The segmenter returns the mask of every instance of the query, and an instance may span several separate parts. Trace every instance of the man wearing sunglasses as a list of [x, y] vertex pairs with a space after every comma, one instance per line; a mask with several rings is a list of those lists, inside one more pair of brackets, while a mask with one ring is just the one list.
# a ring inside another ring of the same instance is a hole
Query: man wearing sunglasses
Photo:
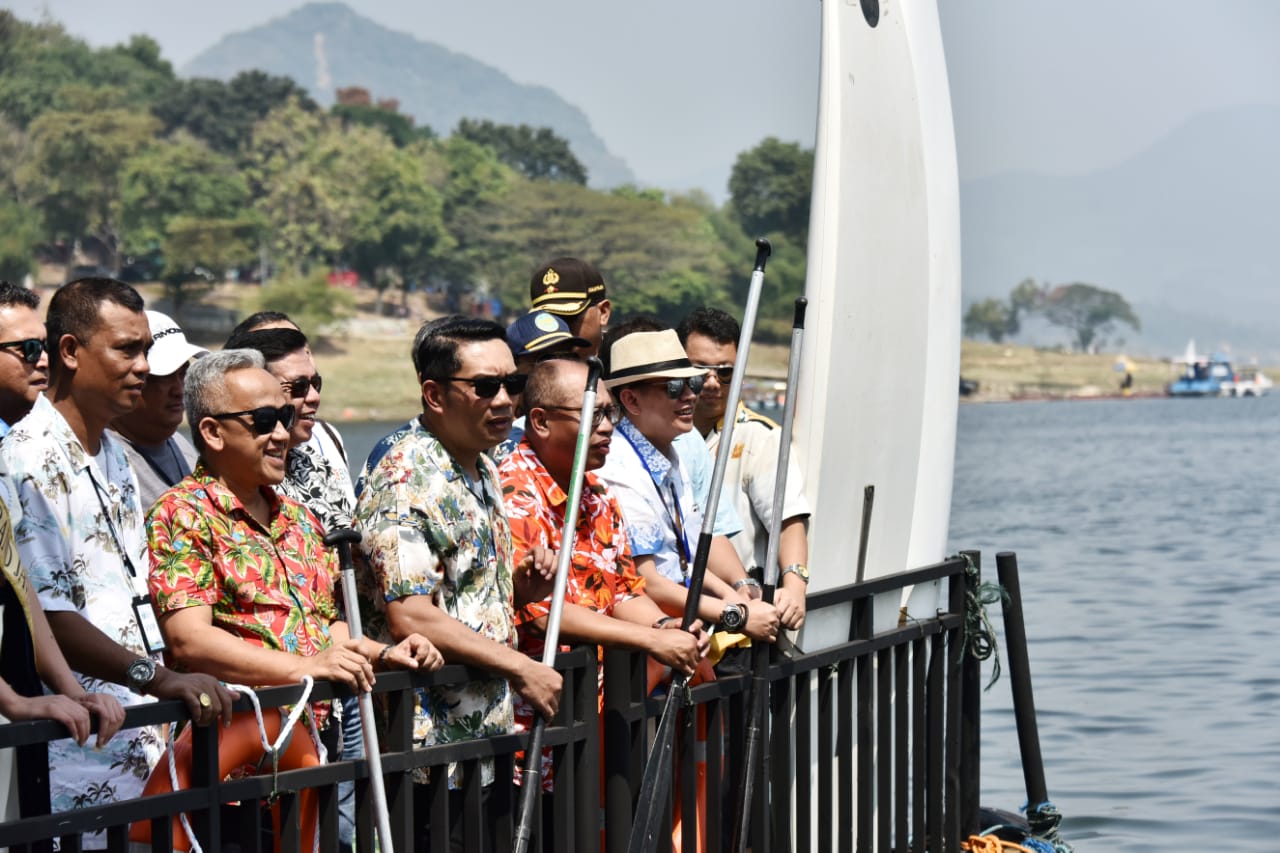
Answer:
[[[644, 594], [645, 582], [636, 571], [621, 509], [606, 484], [592, 472], [604, 465], [621, 412], [606, 389], [600, 388], [591, 422], [592, 429], [584, 465], [585, 475], [561, 624], [561, 639], [644, 651], [663, 664], [691, 675], [705, 650], [705, 632], [679, 632], [679, 620], [669, 620], [653, 600]], [[517, 557], [536, 546], [559, 550], [581, 415], [587, 369], [585, 362], [561, 359], [540, 362], [532, 369], [525, 391], [528, 425], [519, 446], [498, 466]], [[521, 651], [535, 658], [542, 657], [542, 638], [550, 608], [550, 597], [527, 605], [517, 613]], [[517, 717], [525, 728], [533, 724], [529, 706], [517, 702]], [[549, 749], [543, 759], [543, 786], [551, 791]]]
[[[624, 412], [612, 450], [600, 474], [618, 498], [628, 523], [628, 533], [639, 572], [645, 578], [647, 591], [669, 615], [682, 615], [694, 554], [702, 526], [702, 509], [674, 443], [693, 428], [693, 406], [704, 381], [704, 370], [692, 367], [673, 330], [632, 333], [611, 342], [607, 385]], [[704, 621], [753, 638], [774, 641], [779, 618], [772, 605], [748, 597], [730, 585], [747, 574], [725, 536], [714, 536], [698, 613]]]
[[[51, 297], [46, 322], [50, 347], [50, 387], [6, 438], [1, 449], [24, 513], [15, 530], [18, 550], [64, 656], [87, 690], [109, 690], [124, 706], [150, 701], [149, 697], [183, 699], [194, 720], [205, 725], [230, 712], [232, 695], [210, 675], [180, 674], [158, 664], [162, 644], [146, 584], [146, 547], [136, 479], [118, 442], [105, 434], [108, 423], [136, 407], [149, 369], [146, 354], [151, 338], [142, 299], [130, 286], [112, 279], [88, 278], [66, 284]], [[81, 748], [69, 740], [49, 744], [50, 786], [55, 811], [138, 796], [163, 746], [157, 726], [120, 732], [104, 749]], [[86, 836], [85, 847], [103, 847], [105, 838]]]
[[[513, 692], [521, 694], [540, 714], [552, 719], [558, 707], [562, 676], [517, 651], [513, 609], [547, 597], [554, 577], [555, 558], [552, 552], [536, 547], [517, 564], [497, 472], [485, 452], [508, 435], [514, 416], [512, 396], [524, 390], [525, 377], [517, 373], [502, 325], [490, 321], [456, 315], [429, 322], [420, 333], [415, 364], [419, 372], [423, 411], [368, 472], [355, 515], [362, 533], [360, 577], [363, 595], [377, 606], [367, 625], [378, 637], [397, 638], [414, 631], [430, 637], [448, 661], [486, 668], [494, 677], [462, 684], [433, 687], [419, 692], [415, 724], [415, 747], [513, 732]], [[463, 804], [461, 767], [449, 767], [449, 808], [460, 816]], [[415, 814], [429, 815], [429, 787], [415, 784]], [[494, 778], [493, 762], [482, 762], [479, 781], [487, 798]], [[429, 842], [421, 827], [415, 829], [422, 850]], [[425, 772], [415, 771], [415, 782], [428, 782]], [[497, 840], [490, 834], [482, 843], [490, 847]], [[460, 833], [463, 823], [460, 819], [450, 824]]]
[[38, 312], [40, 299], [36, 293], [24, 287], [0, 279], [0, 441], [7, 434], [11, 427], [30, 411], [36, 399], [48, 386], [48, 364], [45, 325]]
[[[759, 569], [766, 558], [781, 430], [774, 421], [755, 413], [740, 401], [733, 432], [734, 445], [725, 470], [722, 500], [732, 500], [747, 528], [730, 538], [744, 565]], [[692, 364], [706, 371], [706, 379], [694, 408], [694, 426], [713, 454], [717, 451], [736, 357], [740, 326], [726, 311], [705, 307], [697, 309], [682, 321], [677, 330]], [[782, 624], [789, 629], [799, 629], [805, 620], [808, 573], [807, 526], [810, 510], [803, 494], [803, 480], [793, 457], [789, 462], [778, 554], [779, 576], [774, 599]]]

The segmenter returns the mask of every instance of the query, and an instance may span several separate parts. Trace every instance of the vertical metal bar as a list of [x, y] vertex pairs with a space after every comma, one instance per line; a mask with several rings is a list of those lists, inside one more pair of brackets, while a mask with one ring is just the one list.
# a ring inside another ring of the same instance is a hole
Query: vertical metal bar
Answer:
[[[855, 780], [855, 773], [861, 771], [864, 758], [863, 743], [871, 743], [868, 718], [869, 706], [864, 706], [865, 697], [861, 689], [865, 657], [859, 656], [841, 668], [838, 678], [838, 704], [837, 719], [843, 731], [837, 737], [839, 743], [837, 761], [837, 794], [846, 818], [837, 841], [837, 849], [843, 853], [849, 853], [856, 848], [861, 850], [862, 838], [869, 837], [869, 819], [865, 816], [870, 814], [868, 791], [859, 790]], [[855, 675], [858, 689], [855, 697]]]
[[[834, 683], [839, 666], [822, 670], [818, 678], [818, 714], [817, 718], [818, 736], [818, 814], [831, 814], [835, 806], [845, 827], [851, 826], [851, 818], [847, 805], [835, 804], [834, 795], [833, 772], [836, 757], [834, 731], [836, 716], [834, 706]], [[832, 821], [818, 820], [818, 844], [816, 849], [824, 852], [834, 850], [834, 837]]]
[[[277, 802], [279, 818], [279, 826], [276, 831], [276, 836], [283, 851], [294, 851], [302, 853], [301, 846], [300, 818], [301, 810], [300, 797], [297, 792], [290, 791], [280, 793]], [[262, 833], [254, 833], [254, 845], [260, 840]], [[211, 849], [221, 849], [219, 846]]]
[[207, 795], [205, 806], [190, 813], [192, 828], [201, 846], [208, 850], [220, 850], [222, 846], [220, 822], [218, 818], [220, 799], [217, 795], [221, 780], [218, 772], [219, 762], [218, 746], [220, 727], [216, 725], [192, 726], [192, 786], [202, 789]]
[[1011, 552], [1001, 552], [996, 555], [998, 577], [1007, 595], [1003, 607], [1003, 614], [1010, 678], [1012, 686], [1014, 711], [1028, 802], [1032, 808], [1048, 802], [1048, 796], [1036, 717], [1016, 555]]
[[[336, 784], [327, 784], [314, 788], [314, 794], [317, 799], [321, 850], [338, 849], [338, 798]], [[359, 780], [355, 783], [356, 829], [359, 838], [372, 838], [374, 823], [368, 796], [367, 783], [363, 780]]]
[[[386, 776], [387, 796], [393, 837], [396, 849], [407, 852], [414, 850], [414, 839], [418, 836], [427, 815], [414, 814], [414, 787], [412, 771], [405, 773], [393, 773]], [[416, 689], [411, 687], [384, 694], [384, 704], [387, 710], [386, 747], [390, 754], [410, 754], [413, 746], [412, 740], [413, 720], [415, 709]]]
[[894, 797], [893, 850], [905, 850], [909, 836], [910, 746], [910, 711], [914, 697], [910, 688], [910, 643], [904, 643], [895, 647], [893, 655], [895, 700], [894, 705]]
[[[980, 797], [981, 705], [981, 662], [970, 655], [964, 655], [960, 680], [961, 699], [959, 788], [960, 792], [959, 823], [961, 837], [966, 838], [980, 831], [979, 820]], [[981, 554], [977, 551], [965, 551], [961, 553], [971, 560], [976, 570], [976, 576], [971, 578], [966, 571], [952, 577], [949, 594], [950, 610], [963, 618], [967, 592], [976, 594], [981, 572]]]
[[604, 655], [604, 794], [606, 841], [605, 853], [625, 853], [632, 820], [631, 755], [633, 751], [633, 726], [627, 722], [627, 714], [632, 705], [631, 678], [633, 657], [644, 658], [623, 651], [606, 648]]
[[[808, 791], [812, 782], [810, 774], [813, 761], [813, 741], [814, 735], [812, 723], [814, 711], [812, 697], [814, 686], [813, 673], [806, 672], [794, 677], [794, 684], [796, 733], [794, 766], [797, 791]], [[812, 826], [809, 817], [814, 808], [802, 796], [796, 804], [796, 851], [814, 851]], [[820, 788], [818, 802], [818, 813], [829, 813], [829, 800], [822, 797]], [[792, 853], [789, 845], [781, 853]], [[781, 837], [789, 839], [789, 834], [784, 832]]]
[[926, 830], [930, 850], [939, 850], [943, 836], [943, 817], [942, 813], [944, 776], [943, 765], [943, 743], [945, 710], [944, 680], [946, 648], [943, 635], [937, 634], [932, 637], [928, 667], [927, 704], [927, 758], [928, 772], [926, 786], [927, 809]]
[[462, 774], [462, 795], [463, 801], [461, 818], [463, 825], [463, 837], [466, 849], [475, 853], [488, 848], [487, 837], [491, 829], [485, 826], [482, 803], [483, 791], [479, 762], [472, 760], [464, 763]]
[[[799, 737], [798, 726], [792, 724], [792, 714], [796, 704], [793, 680], [788, 677], [769, 681], [771, 703], [769, 748], [763, 755], [767, 763], [768, 779], [767, 808], [761, 810], [766, 813], [758, 816], [760, 824], [754, 828], [763, 853], [787, 850], [793, 821], [792, 788], [798, 777], [798, 771], [793, 762], [792, 753], [792, 736]], [[807, 776], [809, 768], [806, 762], [803, 771]]]
[[697, 835], [701, 829], [698, 825], [697, 812], [697, 740], [698, 718], [702, 712], [702, 706], [686, 704], [681, 711], [678, 723], [679, 784], [681, 811], [682, 850], [698, 850]]
[[876, 793], [876, 837], [875, 849], [881, 853], [890, 853], [892, 848], [893, 788], [893, 736], [892, 717], [895, 698], [892, 691], [892, 648], [884, 648], [876, 654], [876, 733], [875, 777]]
[[[859, 783], [856, 790], [856, 848], [859, 853], [869, 853], [872, 849], [872, 842], [874, 834], [875, 794], [873, 783], [875, 765], [874, 744], [875, 723], [873, 713], [873, 656], [865, 653], [856, 657], [857, 691], [856, 730], [857, 738], [857, 778]], [[868, 639], [872, 633], [872, 598], [862, 597], [854, 603], [853, 631], [857, 639]], [[846, 766], [842, 765], [841, 795], [852, 803], [855, 795], [852, 761]], [[842, 851], [854, 848], [842, 845]], [[849, 777], [846, 784], [844, 775]], [[849, 720], [847, 715], [841, 719]]]
[[912, 642], [912, 785], [911, 789], [912, 809], [912, 821], [911, 832], [913, 853], [925, 853], [927, 847], [926, 818], [927, 746], [927, 708], [928, 700], [926, 675], [928, 654], [927, 643], [923, 638]]
[[598, 656], [594, 647], [590, 647], [586, 665], [577, 669], [578, 677], [577, 719], [583, 722], [584, 736], [575, 747], [576, 763], [574, 792], [575, 832], [578, 848], [584, 851], [600, 849], [599, 813], [603, 802], [603, 791], [598, 785], [603, 779], [601, 763], [599, 704], [599, 679]]
[[[714, 699], [698, 708], [705, 709], [706, 730], [705, 753], [706, 778], [705, 795], [706, 825], [700, 829], [705, 837], [707, 850], [721, 850], [726, 848], [721, 840], [723, 824], [723, 817], [721, 805], [725, 788], [724, 778], [737, 778], [734, 772], [726, 773], [725, 728], [730, 728], [729, 743], [741, 744], [741, 732], [730, 724], [731, 715], [725, 707], [734, 705], [732, 698], [728, 703]], [[738, 754], [738, 750], [731, 750], [728, 757], [732, 758]], [[728, 766], [732, 767], [735, 762], [729, 761]]]
[[959, 647], [962, 629], [957, 628], [946, 631], [945, 680], [946, 684], [944, 785], [944, 838], [943, 849], [951, 853], [959, 853], [961, 811], [960, 768], [961, 712], [963, 694], [962, 681], [962, 664]]

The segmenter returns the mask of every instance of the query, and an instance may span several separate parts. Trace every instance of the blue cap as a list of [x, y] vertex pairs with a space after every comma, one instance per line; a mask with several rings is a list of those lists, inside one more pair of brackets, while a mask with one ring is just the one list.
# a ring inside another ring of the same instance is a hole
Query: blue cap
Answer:
[[507, 328], [506, 337], [510, 348], [515, 357], [536, 353], [561, 343], [568, 343], [575, 347], [590, 347], [589, 342], [584, 338], [573, 336], [565, 320], [561, 317], [545, 311], [533, 311], [519, 318]]

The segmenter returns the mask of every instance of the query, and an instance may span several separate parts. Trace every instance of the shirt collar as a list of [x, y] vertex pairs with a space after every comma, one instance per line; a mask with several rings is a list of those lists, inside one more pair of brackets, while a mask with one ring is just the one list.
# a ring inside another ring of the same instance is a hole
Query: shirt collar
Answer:
[[647, 439], [640, 432], [629, 419], [624, 417], [614, 429], [623, 435], [636, 452], [640, 460], [652, 478], [656, 483], [661, 484], [668, 478], [673, 465], [672, 461]]
[[[201, 460], [190, 476], [198, 489], [204, 491], [213, 505], [228, 515], [239, 512], [251, 518], [252, 517], [239, 498], [220, 481], [212, 476]], [[274, 489], [268, 486], [262, 486], [258, 489], [268, 499], [270, 517], [274, 518], [279, 507], [280, 499]]]

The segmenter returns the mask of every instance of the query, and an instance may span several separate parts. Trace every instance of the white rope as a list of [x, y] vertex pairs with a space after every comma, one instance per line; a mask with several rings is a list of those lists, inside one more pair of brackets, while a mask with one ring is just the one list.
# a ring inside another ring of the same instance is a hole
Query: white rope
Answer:
[[[253, 708], [265, 757], [277, 756], [284, 745], [288, 743], [294, 727], [307, 706], [307, 702], [314, 686], [314, 678], [305, 674], [301, 681], [304, 687], [302, 694], [282, 726], [274, 745], [268, 739], [259, 698], [253, 689], [245, 685], [227, 684], [228, 689], [239, 693], [248, 698]], [[177, 774], [175, 753], [173, 747], [173, 725], [167, 729], [168, 767], [171, 787], [174, 792], [180, 790]], [[308, 715], [307, 720], [308, 728], [318, 753], [320, 764], [327, 764], [327, 749], [321, 741], [314, 719], [314, 715]], [[181, 811], [177, 817], [191, 844], [191, 853], [203, 853], [186, 813]], [[314, 835], [313, 853], [319, 853], [319, 832]]]

